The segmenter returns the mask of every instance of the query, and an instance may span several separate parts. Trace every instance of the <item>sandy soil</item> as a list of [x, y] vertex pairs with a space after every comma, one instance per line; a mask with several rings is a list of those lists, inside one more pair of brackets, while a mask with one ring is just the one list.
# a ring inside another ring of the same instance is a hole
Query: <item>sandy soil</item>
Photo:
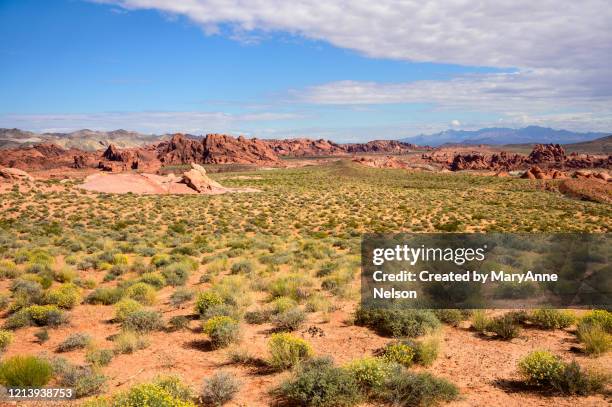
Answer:
[[[442, 347], [439, 359], [426, 370], [451, 380], [460, 387], [461, 399], [447, 405], [452, 406], [601, 406], [610, 403], [602, 396], [580, 397], [564, 397], [545, 395], [521, 388], [515, 381], [519, 380], [516, 369], [518, 360], [534, 349], [548, 349], [568, 360], [574, 357], [584, 365], [612, 366], [612, 356], [608, 355], [596, 359], [590, 359], [574, 351], [578, 345], [573, 334], [566, 331], [545, 331], [525, 328], [520, 337], [508, 342], [482, 337], [469, 330], [467, 321], [464, 326], [456, 328], [445, 326], [441, 331]], [[109, 391], [112, 393], [126, 389], [137, 383], [150, 380], [160, 374], [177, 373], [197, 391], [204, 379], [219, 369], [231, 371], [243, 383], [240, 392], [228, 406], [269, 406], [275, 401], [268, 392], [289, 376], [289, 372], [273, 373], [260, 365], [240, 366], [228, 364], [228, 349], [211, 350], [206, 337], [201, 331], [201, 323], [194, 316], [188, 330], [176, 332], [156, 332], [149, 335], [151, 346], [130, 355], [118, 355], [102, 370], [109, 378]], [[318, 355], [330, 355], [340, 364], [373, 353], [391, 339], [379, 336], [367, 328], [354, 326], [349, 322], [355, 306], [354, 302], [343, 302], [339, 309], [327, 317], [320, 313], [309, 314], [304, 330], [295, 334], [305, 338], [310, 342]], [[120, 332], [120, 326], [110, 322], [114, 314], [113, 306], [81, 305], [71, 311], [71, 326], [50, 330], [50, 340], [42, 345], [36, 342], [33, 335], [39, 328], [17, 329], [14, 341], [5, 355], [55, 353], [56, 346], [72, 332], [85, 332], [91, 335], [100, 348], [112, 348], [112, 335]], [[242, 323], [242, 342], [236, 348], [246, 349], [250, 355], [262, 358], [268, 357], [267, 344], [272, 325], [252, 325]], [[158, 308], [166, 320], [175, 315], [192, 315], [193, 301], [176, 310], [167, 302], [174, 289], [167, 287], [158, 292]], [[60, 354], [75, 363], [84, 363], [84, 349]], [[324, 336], [312, 336], [305, 331], [310, 325], [323, 329]], [[193, 275], [189, 284], [205, 290], [207, 284], [197, 284], [197, 275]], [[98, 281], [103, 273], [97, 272], [93, 277]], [[5, 280], [0, 289], [5, 289]]]

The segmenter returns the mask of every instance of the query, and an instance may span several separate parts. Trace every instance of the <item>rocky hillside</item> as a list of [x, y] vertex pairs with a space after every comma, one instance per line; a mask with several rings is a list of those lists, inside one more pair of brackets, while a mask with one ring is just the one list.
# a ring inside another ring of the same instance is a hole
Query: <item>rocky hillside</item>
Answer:
[[74, 148], [85, 151], [95, 151], [99, 149], [107, 147], [111, 144], [123, 148], [138, 147], [159, 142], [170, 137], [167, 135], [150, 135], [121, 129], [112, 131], [97, 131], [86, 129], [65, 133], [38, 133], [16, 129], [12, 129], [0, 128], [0, 149], [27, 147], [42, 143], [50, 143], [66, 149]]
[[512, 154], [505, 152], [490, 154], [476, 151], [468, 153], [455, 154], [447, 152], [434, 152], [423, 155], [423, 159], [434, 163], [443, 164], [453, 171], [468, 170], [514, 170], [528, 167], [532, 165], [540, 165], [546, 168], [569, 169], [594, 168], [612, 168], [612, 156], [597, 156], [573, 153], [567, 156], [564, 148], [558, 144], [536, 144], [528, 156], [520, 154]]
[[278, 155], [282, 156], [295, 157], [340, 156], [355, 154], [405, 154], [420, 149], [429, 149], [429, 147], [420, 147], [414, 144], [393, 140], [376, 140], [364, 143], [339, 144], [328, 140], [322, 139], [314, 140], [306, 138], [300, 138], [296, 139], [276, 140], [264, 140]]

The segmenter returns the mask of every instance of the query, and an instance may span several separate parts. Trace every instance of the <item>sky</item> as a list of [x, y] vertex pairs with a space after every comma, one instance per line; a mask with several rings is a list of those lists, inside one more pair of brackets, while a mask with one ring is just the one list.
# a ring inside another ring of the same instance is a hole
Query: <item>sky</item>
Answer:
[[86, 128], [97, 130], [127, 129], [148, 133], [184, 132], [194, 134], [217, 132], [263, 138], [311, 137], [350, 142], [407, 137], [450, 129], [471, 130], [486, 127], [520, 127], [536, 125], [579, 131], [612, 131], [612, 9], [608, 0], [419, 1], [303, 0], [0, 0], [0, 127], [14, 127], [39, 132], [63, 132]]

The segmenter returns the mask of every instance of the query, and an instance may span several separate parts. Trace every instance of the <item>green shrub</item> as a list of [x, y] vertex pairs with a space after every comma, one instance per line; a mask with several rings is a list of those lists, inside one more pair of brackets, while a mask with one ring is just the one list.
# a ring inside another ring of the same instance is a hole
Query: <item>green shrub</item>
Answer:
[[111, 263], [114, 265], [127, 265], [129, 261], [128, 257], [124, 254], [118, 253], [112, 257]]
[[612, 312], [604, 310], [594, 310], [589, 313], [581, 318], [580, 325], [597, 325], [601, 326], [603, 330], [609, 333], [612, 333]]
[[152, 286], [157, 289], [159, 289], [163, 288], [166, 284], [166, 280], [163, 275], [162, 275], [158, 273], [145, 273], [141, 275], [137, 282], [141, 282]]
[[42, 329], [34, 333], [34, 335], [38, 340], [40, 344], [44, 343], [49, 340], [49, 334], [47, 329]]
[[302, 361], [312, 356], [313, 352], [311, 346], [303, 339], [299, 338], [287, 333], [276, 333], [271, 336], [268, 346], [271, 355], [270, 364], [272, 367], [278, 370], [283, 370], [295, 366]]
[[45, 297], [45, 302], [48, 304], [52, 304], [56, 305], [61, 308], [70, 309], [79, 303], [81, 298], [79, 289], [76, 285], [69, 283], [63, 284], [56, 288], [52, 289], [48, 291]]
[[181, 262], [179, 263], [174, 263], [165, 267], [162, 271], [162, 274], [166, 281], [168, 285], [176, 286], [180, 286], [185, 285], [188, 279], [190, 267], [188, 263]]
[[302, 324], [305, 321], [306, 315], [304, 311], [297, 307], [295, 307], [272, 317], [272, 322], [275, 326], [277, 330], [284, 331], [294, 331], [298, 329]]
[[138, 301], [128, 298], [126, 298], [121, 300], [115, 304], [115, 316], [114, 320], [118, 322], [123, 322], [131, 314], [135, 312], [143, 309], [143, 307]]
[[228, 304], [223, 304], [219, 305], [214, 305], [210, 307], [201, 315], [201, 320], [206, 321], [212, 318], [220, 316], [227, 316], [237, 320], [239, 320], [241, 316], [241, 312], [236, 306]]
[[154, 384], [163, 389], [171, 395], [176, 399], [185, 400], [191, 399], [193, 395], [192, 391], [189, 386], [185, 385], [182, 381], [180, 377], [175, 375], [159, 376], [153, 382]]
[[456, 327], [465, 319], [463, 313], [458, 309], [437, 309], [433, 311], [436, 316], [440, 321], [448, 324], [452, 326]]
[[562, 311], [554, 309], [539, 309], [533, 311], [529, 317], [529, 320], [535, 325], [544, 329], [561, 329], [569, 327], [574, 323], [576, 319], [574, 315], [568, 311]]
[[85, 360], [95, 366], [106, 366], [111, 362], [114, 355], [113, 351], [109, 349], [98, 349], [92, 348], [87, 351], [85, 356]]
[[182, 330], [188, 328], [189, 324], [189, 319], [185, 316], [180, 315], [178, 316], [172, 316], [168, 322], [168, 330], [171, 331], [177, 331]]
[[131, 407], [151, 406], [152, 407], [195, 407], [195, 404], [189, 400], [183, 400], [174, 396], [166, 389], [154, 383], [144, 383], [132, 387], [124, 393], [120, 393], [112, 402], [112, 406]]
[[83, 333], [73, 333], [68, 336], [64, 341], [59, 344], [57, 350], [60, 352], [66, 352], [71, 351], [77, 349], [82, 349], [86, 347], [90, 344], [92, 339], [90, 335]]
[[430, 366], [437, 358], [439, 351], [439, 339], [435, 336], [430, 338], [418, 341], [414, 340], [404, 340], [388, 343], [380, 352], [380, 356], [388, 361], [402, 365], [409, 368], [414, 362], [424, 366]]
[[11, 279], [15, 278], [16, 277], [21, 273], [17, 267], [15, 263], [9, 260], [0, 260], [0, 279], [6, 278]]
[[439, 339], [436, 337], [432, 337], [430, 338], [418, 341], [409, 341], [415, 351], [414, 361], [419, 364], [425, 366], [431, 366], [438, 356], [439, 352]]
[[194, 298], [194, 293], [192, 290], [184, 288], [178, 288], [170, 297], [170, 303], [175, 307], [179, 307], [186, 302]]
[[253, 266], [251, 262], [247, 260], [242, 260], [237, 262], [232, 265], [230, 270], [232, 274], [247, 274], [252, 272], [253, 270]]
[[77, 398], [89, 396], [100, 393], [104, 390], [107, 378], [95, 368], [88, 366], [79, 366], [68, 364], [62, 370], [58, 381], [60, 386], [73, 389], [74, 393]]
[[529, 354], [519, 361], [519, 371], [529, 385], [543, 386], [551, 385], [556, 375], [558, 375], [563, 368], [563, 363], [558, 357], [547, 351], [534, 351]]
[[416, 406], [423, 407], [434, 406], [442, 402], [452, 401], [457, 398], [459, 393], [457, 387], [450, 382], [444, 379], [435, 377], [429, 373], [416, 373], [408, 371], [404, 371], [396, 374], [390, 375], [388, 379], [376, 394], [377, 398], [394, 406], [403, 407], [409, 407]]
[[157, 254], [152, 257], [151, 262], [155, 267], [162, 267], [171, 263], [171, 259], [169, 255], [167, 254]]
[[54, 279], [59, 282], [62, 283], [70, 283], [74, 281], [77, 277], [78, 276], [77, 271], [73, 269], [68, 267], [64, 267], [59, 270], [55, 271], [54, 275]]
[[161, 315], [158, 311], [150, 310], [138, 310], [128, 314], [123, 323], [123, 329], [130, 331], [136, 331], [134, 332], [144, 333], [163, 329], [163, 323], [161, 319]]
[[414, 361], [415, 356], [415, 352], [414, 348], [410, 344], [403, 342], [394, 342], [386, 345], [383, 350], [381, 355], [385, 360], [402, 365], [408, 367], [412, 365]]
[[562, 393], [572, 395], [586, 395], [603, 391], [610, 380], [609, 375], [600, 373], [593, 371], [589, 372], [582, 369], [576, 361], [565, 363], [557, 357], [549, 352], [545, 351], [536, 351], [529, 354], [519, 362], [519, 371], [524, 378], [527, 384], [556, 390]]
[[277, 297], [272, 301], [271, 306], [271, 313], [276, 314], [282, 313], [294, 308], [298, 305], [296, 301], [289, 297]]
[[45, 305], [43, 306], [32, 306], [28, 308], [28, 311], [32, 320], [36, 325], [41, 326], [58, 326], [64, 324], [68, 322], [68, 318], [66, 314], [53, 305]]
[[252, 324], [261, 324], [265, 323], [269, 321], [271, 316], [271, 311], [264, 309], [257, 309], [259, 310], [248, 311], [244, 314], [244, 318], [247, 323]]
[[154, 287], [150, 285], [145, 283], [139, 282], [128, 287], [125, 292], [126, 296], [139, 302], [146, 305], [153, 305], [156, 300], [156, 292]]
[[272, 282], [268, 287], [268, 291], [270, 292], [272, 298], [283, 297], [290, 297], [298, 301], [307, 297], [305, 288], [309, 285], [308, 282], [304, 276], [296, 274], [292, 274], [292, 275], [280, 277]]
[[486, 316], [485, 311], [483, 310], [476, 310], [472, 316], [471, 324], [472, 328], [478, 332], [482, 333], [486, 332], [489, 326], [490, 322], [490, 318]]
[[223, 298], [215, 292], [211, 291], [207, 291], [198, 294], [195, 305], [196, 312], [200, 315], [202, 315], [211, 307], [215, 305], [220, 305], [224, 304]]
[[149, 341], [144, 337], [133, 332], [127, 331], [123, 331], [116, 336], [113, 340], [114, 344], [114, 349], [115, 353], [120, 354], [130, 354], [138, 350], [143, 349], [149, 346]]
[[598, 356], [607, 352], [612, 348], [612, 335], [604, 330], [602, 326], [598, 324], [582, 323], [578, 327], [577, 334], [580, 341], [584, 344], [586, 353], [594, 356]]
[[383, 335], [398, 337], [404, 336], [409, 337], [417, 337], [431, 332], [440, 326], [440, 322], [432, 312], [427, 310], [392, 308], [373, 308], [359, 307], [356, 313], [355, 320], [355, 325], [368, 326]]
[[205, 322], [203, 331], [209, 336], [212, 348], [218, 348], [225, 347], [238, 340], [239, 334], [239, 322], [232, 318], [227, 316], [218, 316], [212, 318]]
[[0, 353], [6, 350], [7, 347], [9, 346], [13, 339], [13, 335], [10, 331], [4, 330], [0, 330]]
[[555, 375], [552, 381], [552, 387], [562, 393], [570, 395], [581, 395], [583, 396], [595, 393], [602, 392], [609, 381], [608, 375], [584, 371], [576, 361], [573, 361], [564, 365], [562, 369]]
[[520, 329], [518, 325], [512, 315], [502, 315], [491, 320], [487, 327], [487, 331], [493, 332], [501, 339], [505, 340], [509, 340], [518, 337], [520, 332]]
[[204, 380], [202, 391], [202, 400], [205, 405], [221, 406], [232, 400], [240, 388], [240, 383], [233, 374], [223, 371], [216, 372], [210, 377]]
[[48, 361], [32, 356], [14, 356], [0, 362], [0, 383], [7, 387], [41, 387], [47, 384], [51, 379], [53, 372], [52, 366]]
[[4, 324], [4, 328], [13, 330], [24, 327], [30, 326], [33, 323], [27, 310], [28, 309], [21, 309], [8, 317]]
[[354, 360], [347, 364], [345, 368], [358, 384], [364, 392], [368, 392], [379, 388], [383, 385], [390, 375], [395, 374], [397, 369], [385, 359], [370, 357], [366, 357]]
[[101, 287], [96, 289], [92, 292], [86, 297], [85, 302], [90, 304], [94, 304], [111, 305], [116, 303], [122, 298], [124, 294], [124, 289], [117, 287]]
[[335, 366], [330, 358], [317, 358], [306, 361], [300, 365], [294, 377], [281, 384], [277, 391], [278, 395], [289, 404], [311, 407], [338, 407], [351, 406], [356, 404], [361, 400], [360, 386], [353, 376], [346, 370]]

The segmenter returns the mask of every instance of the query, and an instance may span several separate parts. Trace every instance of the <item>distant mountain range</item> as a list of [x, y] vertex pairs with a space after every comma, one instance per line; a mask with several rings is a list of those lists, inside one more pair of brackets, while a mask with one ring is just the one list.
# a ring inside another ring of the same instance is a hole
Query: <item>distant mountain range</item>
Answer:
[[[447, 144], [476, 145], [482, 144], [497, 145], [524, 145], [538, 143], [553, 143], [564, 144], [588, 142], [611, 134], [594, 132], [582, 133], [535, 126], [530, 126], [521, 129], [501, 128], [487, 128], [473, 131], [455, 130], [447, 130], [439, 133], [428, 135], [421, 135], [395, 140], [423, 146], [427, 145], [435, 147]], [[0, 128], [0, 149], [32, 146], [43, 142], [52, 143], [65, 148], [75, 148], [87, 151], [93, 151], [105, 148], [111, 144], [121, 148], [137, 147], [162, 141], [171, 138], [170, 134], [157, 135], [140, 133], [121, 129], [112, 131], [97, 131], [85, 129], [67, 133], [38, 133], [17, 129]], [[202, 136], [186, 135], [187, 138], [200, 138]]]
[[0, 128], [0, 149], [7, 148], [25, 147], [45, 142], [55, 144], [65, 148], [77, 148], [86, 151], [94, 151], [106, 147], [112, 143], [121, 148], [136, 147], [157, 142], [169, 138], [169, 135], [149, 135], [121, 129], [107, 132], [85, 129], [67, 133], [38, 133], [17, 129], [12, 129]]
[[545, 143], [553, 143], [564, 144], [584, 142], [603, 137], [610, 134], [594, 132], [582, 133], [537, 126], [530, 126], [518, 129], [506, 128], [486, 128], [472, 131], [458, 130], [446, 130], [439, 133], [427, 135], [420, 135], [399, 140], [420, 145], [438, 146], [446, 144], [456, 144], [471, 145], [486, 144], [493, 145], [516, 144]]

